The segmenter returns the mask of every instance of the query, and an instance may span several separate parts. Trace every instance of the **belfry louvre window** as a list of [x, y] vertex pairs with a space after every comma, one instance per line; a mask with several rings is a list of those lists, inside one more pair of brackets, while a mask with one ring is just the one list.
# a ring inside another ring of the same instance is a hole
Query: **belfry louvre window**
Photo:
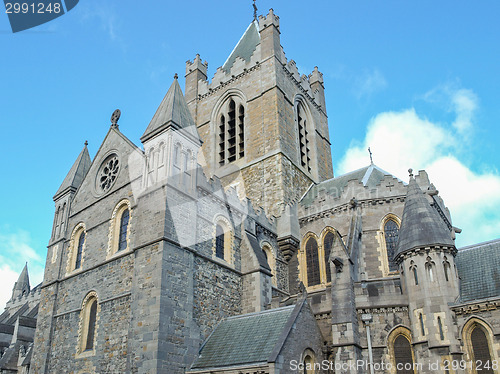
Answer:
[[307, 277], [307, 286], [312, 286], [320, 284], [320, 271], [319, 266], [318, 245], [316, 239], [310, 237], [306, 244], [306, 255]]
[[414, 374], [413, 365], [413, 358], [410, 343], [404, 335], [400, 335], [395, 338], [394, 344], [394, 357], [396, 364], [396, 369], [397, 374]]
[[395, 221], [390, 219], [384, 224], [384, 231], [386, 246], [388, 262], [390, 272], [397, 271], [398, 267], [394, 260], [394, 257], [396, 252], [396, 248], [398, 240], [399, 231], [399, 227]]
[[481, 327], [477, 326], [473, 330], [471, 334], [471, 342], [474, 356], [474, 360], [479, 366], [479, 362], [481, 362], [481, 371], [478, 370], [478, 372], [483, 373], [495, 373], [491, 368], [492, 363], [491, 358], [488, 341], [485, 333]]
[[219, 165], [222, 166], [244, 157], [245, 153], [244, 148], [244, 125], [245, 107], [234, 98], [230, 98], [223, 106], [218, 122], [218, 149]]
[[310, 164], [311, 162], [310, 155], [309, 132], [309, 126], [303, 105], [300, 101], [297, 105], [297, 119], [299, 139], [300, 159], [301, 166], [305, 168], [311, 173], [311, 168]]

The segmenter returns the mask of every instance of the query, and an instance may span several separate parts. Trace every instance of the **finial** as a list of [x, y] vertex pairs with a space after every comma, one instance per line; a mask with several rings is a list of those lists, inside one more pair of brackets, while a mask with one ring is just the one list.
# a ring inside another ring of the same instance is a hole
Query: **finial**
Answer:
[[178, 80], [176, 79], [178, 79], [178, 75], [176, 72], [174, 75], [174, 79]]
[[409, 169], [408, 170], [410, 178], [411, 177], [413, 177], [413, 169], [411, 168]]
[[121, 111], [118, 109], [116, 109], [113, 113], [111, 117], [111, 121], [112, 127], [118, 127], [118, 120], [119, 120], [121, 115]]
[[368, 150], [370, 157], [370, 163], [373, 164], [372, 152], [369, 146]]
[[253, 0], [254, 17], [254, 21], [257, 20], [257, 11], [256, 0]]
[[88, 146], [88, 142], [87, 139], [84, 143], [85, 146]]

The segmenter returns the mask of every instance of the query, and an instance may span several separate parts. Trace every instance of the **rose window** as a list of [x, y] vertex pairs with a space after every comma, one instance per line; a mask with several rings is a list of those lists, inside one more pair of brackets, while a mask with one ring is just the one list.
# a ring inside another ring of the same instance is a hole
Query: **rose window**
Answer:
[[119, 170], [119, 161], [117, 156], [113, 155], [106, 160], [101, 167], [97, 182], [98, 186], [101, 191], [106, 192], [110, 189], [116, 180]]

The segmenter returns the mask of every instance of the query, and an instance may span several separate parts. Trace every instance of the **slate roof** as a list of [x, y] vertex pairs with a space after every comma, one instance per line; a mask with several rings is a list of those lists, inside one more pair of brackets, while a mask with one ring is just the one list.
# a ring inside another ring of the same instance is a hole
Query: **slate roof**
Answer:
[[386, 176], [396, 177], [373, 164], [362, 168], [334, 178], [322, 182], [311, 187], [303, 197], [301, 201], [302, 204], [308, 206], [312, 204], [317, 197], [320, 190], [324, 190], [329, 195], [335, 198], [340, 197], [347, 186], [350, 180], [358, 180], [365, 187], [372, 189], [377, 187]]
[[229, 318], [220, 323], [202, 347], [199, 356], [190, 369], [198, 369], [215, 368], [256, 363], [267, 363], [271, 356], [288, 322], [292, 317], [294, 310], [297, 306], [293, 305], [257, 313], [253, 313]]
[[69, 189], [78, 189], [91, 166], [91, 159], [87, 147], [87, 142], [67, 175], [56, 193], [54, 197], [55, 198], [60, 194], [64, 192]]
[[237, 57], [239, 57], [246, 61], [249, 61], [258, 44], [260, 43], [260, 36], [259, 29], [257, 21], [253, 21], [249, 26], [226, 61], [222, 67], [223, 70], [227, 73], [230, 71]]
[[142, 142], [144, 142], [162, 132], [162, 131], [170, 126], [182, 131], [192, 139], [199, 142], [199, 137], [195, 123], [192, 117], [179, 84], [176, 76], [173, 82], [158, 108], [156, 112], [141, 139]]
[[436, 245], [455, 246], [449, 229], [446, 224], [435, 209], [430, 204], [426, 197], [418, 185], [413, 175], [411, 175], [404, 207], [396, 254], [396, 256], [406, 251], [421, 247], [432, 245]]
[[495, 240], [469, 246], [459, 249], [455, 260], [460, 280], [460, 302], [465, 302], [487, 298], [500, 296], [500, 239]]

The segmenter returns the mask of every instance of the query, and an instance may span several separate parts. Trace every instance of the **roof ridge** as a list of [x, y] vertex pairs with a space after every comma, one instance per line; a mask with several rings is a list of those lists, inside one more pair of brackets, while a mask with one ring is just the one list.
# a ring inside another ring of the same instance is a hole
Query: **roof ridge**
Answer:
[[226, 321], [231, 320], [247, 318], [259, 315], [263, 315], [275, 313], [284, 311], [295, 308], [295, 305], [291, 305], [289, 306], [275, 308], [262, 311], [249, 313], [240, 315], [232, 316], [227, 318]]

